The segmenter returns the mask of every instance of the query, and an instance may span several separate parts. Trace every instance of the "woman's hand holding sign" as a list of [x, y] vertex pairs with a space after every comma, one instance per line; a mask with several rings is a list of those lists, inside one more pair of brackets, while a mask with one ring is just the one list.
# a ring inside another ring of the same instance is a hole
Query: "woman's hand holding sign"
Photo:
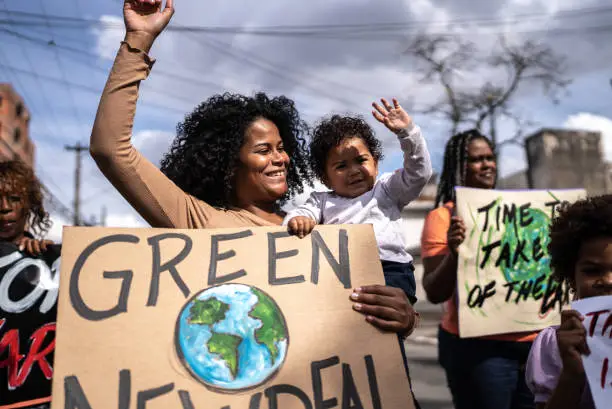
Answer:
[[351, 300], [356, 302], [352, 307], [357, 311], [365, 315], [368, 322], [384, 331], [394, 332], [408, 336], [415, 327], [417, 314], [412, 306], [403, 290], [398, 288], [380, 285], [371, 285], [357, 288], [351, 296]]
[[458, 249], [465, 239], [466, 229], [464, 222], [462, 218], [454, 215], [451, 219], [451, 223], [450, 227], [448, 231], [448, 244], [449, 248], [454, 255], [458, 255]]

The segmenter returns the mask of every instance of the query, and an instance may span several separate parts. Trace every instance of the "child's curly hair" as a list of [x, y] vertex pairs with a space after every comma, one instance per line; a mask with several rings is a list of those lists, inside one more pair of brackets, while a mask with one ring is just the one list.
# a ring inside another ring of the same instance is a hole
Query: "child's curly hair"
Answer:
[[376, 161], [380, 161], [383, 157], [381, 142], [376, 138], [372, 129], [362, 117], [358, 116], [353, 117], [347, 116], [334, 115], [321, 121], [314, 130], [310, 147], [310, 159], [311, 167], [316, 176], [321, 180], [325, 180], [325, 172], [327, 157], [331, 149], [339, 145], [346, 137], [356, 137], [362, 139]]
[[599, 237], [612, 237], [612, 195], [604, 195], [580, 200], [572, 204], [567, 204], [561, 207], [559, 214], [552, 222], [550, 230], [550, 241], [548, 247], [550, 258], [550, 264], [553, 271], [553, 276], [557, 281], [567, 283], [573, 289], [575, 268], [581, 247], [588, 240]]
[[47, 233], [52, 224], [48, 213], [44, 208], [43, 200], [44, 200], [42, 185], [34, 173], [32, 169], [20, 160], [12, 160], [10, 161], [0, 162], [0, 193], [17, 193], [22, 195], [25, 208], [28, 214], [28, 225], [32, 233], [43, 235]]

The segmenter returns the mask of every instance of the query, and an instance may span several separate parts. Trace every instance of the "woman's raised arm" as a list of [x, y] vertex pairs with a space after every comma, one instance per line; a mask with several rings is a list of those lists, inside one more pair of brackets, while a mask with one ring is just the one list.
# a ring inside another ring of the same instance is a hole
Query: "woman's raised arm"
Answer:
[[124, 4], [124, 17], [126, 28], [126, 39], [121, 45], [101, 98], [90, 141], [90, 152], [102, 172], [106, 177], [142, 217], [154, 227], [167, 227], [186, 228], [193, 227], [191, 214], [197, 207], [198, 219], [205, 219], [212, 208], [185, 193], [163, 174], [160, 170], [137, 151], [132, 144], [131, 138], [140, 82], [147, 77], [154, 63], [147, 54], [156, 38], [168, 24], [174, 12], [172, 0], [168, 0], [162, 9], [162, 0], [126, 0]]

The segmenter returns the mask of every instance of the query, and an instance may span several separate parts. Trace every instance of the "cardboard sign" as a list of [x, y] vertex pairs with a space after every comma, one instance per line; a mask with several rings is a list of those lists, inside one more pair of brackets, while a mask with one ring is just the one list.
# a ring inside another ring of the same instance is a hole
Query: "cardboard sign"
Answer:
[[573, 202], [586, 195], [584, 190], [542, 190], [506, 191], [457, 188], [457, 215], [463, 218], [466, 226], [466, 238], [459, 250], [458, 270], [459, 330], [461, 337], [472, 337], [508, 333], [535, 331], [559, 323], [559, 311], [569, 303], [569, 289], [555, 281], [550, 274], [548, 250], [549, 239], [549, 226], [562, 202]]
[[583, 324], [587, 332], [587, 344], [590, 350], [590, 354], [582, 358], [593, 400], [597, 409], [609, 408], [612, 401], [612, 365], [610, 361], [612, 357], [612, 296], [599, 296], [580, 300], [572, 302], [572, 308], [578, 311], [585, 317]]
[[330, 407], [359, 408], [413, 408], [413, 404], [396, 334], [381, 332], [366, 322], [363, 315], [353, 310], [350, 295], [357, 286], [385, 283], [371, 226], [320, 226], [303, 240], [289, 235], [283, 227], [204, 230], [65, 228], [64, 235], [52, 409], [163, 408], [203, 409], [240, 408], [309, 409]]
[[60, 245], [53, 245], [40, 257], [30, 257], [19, 251], [16, 245], [9, 243], [0, 243], [0, 409], [25, 408], [41, 405], [51, 400], [51, 381], [53, 373], [53, 356], [55, 344], [55, 329], [56, 323], [60, 253]]

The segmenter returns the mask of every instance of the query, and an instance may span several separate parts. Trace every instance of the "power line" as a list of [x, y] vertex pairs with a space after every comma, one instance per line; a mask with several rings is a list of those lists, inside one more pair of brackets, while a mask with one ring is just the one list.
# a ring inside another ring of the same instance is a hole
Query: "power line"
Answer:
[[[44, 104], [48, 107], [49, 111], [53, 117], [53, 118], [58, 130], [60, 127], [60, 123], [58, 120], [57, 115], [55, 111], [52, 107], [54, 106], [48, 99], [41, 81], [40, 78], [36, 73], [34, 66], [30, 58], [28, 53], [21, 46], [19, 48], [24, 57], [24, 60], [30, 68], [33, 73], [35, 73], [34, 77], [37, 83], [40, 94], [43, 99]], [[2, 0], [4, 11], [8, 16], [10, 22], [11, 18], [11, 13], [8, 9], [4, 0]], [[68, 134], [64, 130], [64, 134]], [[11, 69], [8, 66], [7, 69]]]
[[[478, 23], [480, 25], [507, 25], [527, 22], [531, 19], [542, 19], [577, 18], [592, 15], [599, 15], [603, 13], [612, 12], [612, 7], [608, 6], [558, 10], [553, 16], [546, 12], [516, 14], [502, 18], [494, 17], [478, 17], [449, 19], [445, 21], [429, 20], [422, 20], [395, 22], [373, 23], [326, 24], [284, 25], [256, 26], [252, 27], [234, 26], [183, 26], [169, 25], [165, 31], [194, 32], [217, 34], [279, 35], [308, 35], [335, 33], [342, 32], [347, 33], [356, 32], [360, 33], [376, 31], [391, 31], [413, 27], [438, 25], [447, 26], [458, 24]], [[90, 19], [54, 15], [47, 17], [58, 24], [64, 24], [65, 28], [78, 28], [78, 25], [97, 26], [108, 28], [122, 28], [123, 24]], [[23, 20], [24, 24], [36, 25], [41, 23], [34, 19], [45, 18], [38, 13], [20, 12], [13, 12], [24, 18], [30, 18], [35, 20]]]
[[[0, 67], [3, 68], [10, 69], [21, 74], [31, 76], [37, 76], [41, 79], [48, 81], [57, 83], [61, 85], [70, 86], [74, 87], [76, 89], [80, 89], [87, 92], [93, 93], [97, 95], [101, 95], [101, 90], [91, 87], [84, 85], [71, 82], [61, 79], [49, 76], [41, 75], [37, 73], [30, 71], [21, 69], [4, 64], [0, 63]], [[148, 107], [160, 109], [166, 111], [173, 111], [179, 113], [184, 114], [185, 111], [170, 107], [156, 104], [148, 102], [142, 102], [141, 104]]]
[[[72, 113], [74, 117], [76, 125], [77, 124], [81, 123], [81, 127], [85, 123], [79, 113], [73, 91], [71, 87], [69, 87], [68, 90], [72, 104]], [[65, 72], [65, 68], [62, 63], [56, 48], [55, 50], [54, 48], [53, 53], [55, 60], [58, 65], [61, 76], [63, 80], [67, 80]], [[50, 35], [53, 42], [53, 31], [50, 26], [49, 21], [46, 15], [45, 0], [40, 0], [40, 4], [47, 26]]]
[[[26, 35], [13, 30], [0, 28], [0, 31], [10, 35], [39, 45], [43, 47], [50, 47], [84, 57], [90, 57], [78, 62], [87, 65], [108, 76], [108, 69], [102, 67], [98, 64], [92, 63], [91, 59], [97, 60], [100, 56], [87, 50], [81, 49], [60, 44], [55, 41], [50, 41]], [[181, 81], [193, 85], [200, 85], [208, 88], [223, 89], [222, 85], [215, 82], [199, 78], [188, 77], [157, 69], [155, 71], [156, 75], [166, 78]], [[167, 94], [173, 96], [166, 90], [162, 90], [156, 87], [150, 87], [150, 89], [157, 90], [157, 92]], [[180, 99], [191, 104], [193, 101], [188, 101], [181, 97], [174, 95], [175, 98]]]

